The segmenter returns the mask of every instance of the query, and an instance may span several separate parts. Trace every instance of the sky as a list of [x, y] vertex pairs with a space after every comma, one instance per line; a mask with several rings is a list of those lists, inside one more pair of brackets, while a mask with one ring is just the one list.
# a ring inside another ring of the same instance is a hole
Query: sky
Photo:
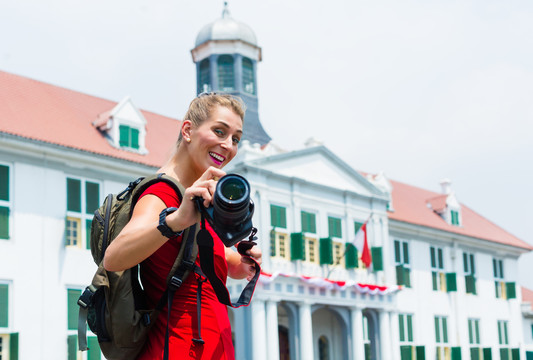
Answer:
[[[523, 240], [533, 244], [533, 6], [532, 1], [458, 0], [332, 0], [229, 0], [228, 7], [232, 17], [249, 25], [255, 32], [263, 57], [258, 66], [259, 119], [275, 143], [288, 150], [301, 149], [308, 138], [317, 139], [355, 169], [373, 173], [383, 171], [388, 178], [438, 192], [442, 178], [448, 178], [459, 201]], [[190, 51], [201, 28], [221, 16], [224, 1], [214, 0], [91, 0], [0, 0], [0, 70], [9, 72], [114, 101], [129, 96], [139, 108], [175, 118], [181, 119], [196, 90], [196, 74]], [[533, 270], [533, 254], [521, 257], [521, 271]], [[524, 284], [533, 289], [533, 279]]]

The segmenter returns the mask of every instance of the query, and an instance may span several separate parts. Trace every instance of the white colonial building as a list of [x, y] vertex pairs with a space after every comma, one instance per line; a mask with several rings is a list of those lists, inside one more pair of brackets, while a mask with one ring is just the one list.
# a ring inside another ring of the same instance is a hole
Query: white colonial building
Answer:
[[[198, 71], [198, 90], [226, 91], [243, 97], [251, 110], [246, 119], [246, 139], [228, 170], [242, 174], [250, 181], [256, 211], [253, 218], [264, 254], [262, 274], [250, 307], [230, 310], [237, 360], [370, 359], [374, 360], [435, 359], [532, 359], [532, 307], [522, 307], [517, 260], [532, 247], [460, 203], [448, 180], [443, 182], [443, 192], [436, 193], [387, 179], [384, 174], [367, 174], [354, 170], [324, 146], [312, 141], [300, 150], [285, 153], [276, 148], [259, 121], [256, 68], [262, 54], [251, 28], [232, 19], [226, 9], [222, 18], [206, 26], [199, 34], [192, 54]], [[90, 338], [91, 351], [82, 354], [76, 350], [77, 299], [96, 271], [86, 239], [93, 212], [108, 193], [117, 193], [136, 177], [153, 173], [171, 154], [181, 121], [138, 109], [129, 97], [117, 103], [0, 71], [0, 360], [102, 359], [95, 337]], [[352, 241], [364, 223], [372, 260], [367, 268]], [[228, 285], [236, 295], [244, 283], [232, 280]]]

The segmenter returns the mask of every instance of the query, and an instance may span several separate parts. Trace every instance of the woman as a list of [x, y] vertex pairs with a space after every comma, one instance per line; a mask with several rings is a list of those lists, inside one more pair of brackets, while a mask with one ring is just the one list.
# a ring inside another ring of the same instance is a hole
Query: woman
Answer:
[[[174, 154], [158, 172], [176, 178], [186, 189], [181, 203], [172, 188], [165, 183], [158, 183], [148, 188], [141, 196], [135, 207], [130, 221], [115, 240], [110, 245], [105, 253], [104, 266], [108, 271], [121, 271], [141, 262], [141, 277], [151, 306], [155, 306], [165, 289], [167, 276], [178, 253], [182, 239], [178, 233], [199, 221], [200, 215], [192, 199], [197, 196], [203, 197], [205, 207], [211, 204], [217, 180], [226, 174], [221, 169], [235, 157], [243, 130], [244, 106], [239, 99], [229, 95], [217, 94], [201, 94], [192, 101], [183, 121]], [[219, 303], [209, 282], [202, 284], [201, 334], [206, 343], [200, 344], [191, 340], [198, 337], [196, 300], [199, 275], [192, 272], [176, 293], [170, 315], [169, 354], [173, 359], [234, 359], [234, 352], [229, 321], [226, 306]], [[217, 274], [224, 279], [228, 275], [234, 279], [253, 278], [254, 268], [238, 252], [225, 247], [208, 223], [208, 229], [215, 239], [214, 260]], [[138, 358], [144, 360], [161, 359], [163, 355], [167, 317], [166, 307], [150, 332], [146, 345]], [[179, 209], [166, 215], [167, 232], [158, 229], [160, 213], [171, 206]], [[261, 250], [255, 246], [247, 252], [256, 262], [261, 263]]]

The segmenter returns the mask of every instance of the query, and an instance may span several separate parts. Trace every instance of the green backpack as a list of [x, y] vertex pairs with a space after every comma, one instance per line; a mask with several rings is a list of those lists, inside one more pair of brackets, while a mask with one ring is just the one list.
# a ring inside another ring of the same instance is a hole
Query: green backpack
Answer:
[[151, 309], [146, 306], [146, 296], [139, 280], [139, 265], [126, 270], [117, 272], [106, 271], [102, 264], [106, 249], [130, 220], [134, 206], [142, 193], [150, 186], [159, 182], [165, 182], [173, 188], [181, 201], [184, 188], [177, 180], [163, 174], [156, 174], [130, 183], [126, 189], [117, 195], [109, 194], [95, 214], [91, 225], [91, 252], [94, 260], [98, 267], [91, 284], [85, 290], [77, 302], [80, 307], [78, 323], [78, 333], [79, 349], [83, 351], [87, 350], [87, 325], [97, 336], [101, 351], [108, 360], [133, 360], [143, 348], [148, 333], [165, 304], [171, 304], [174, 293], [193, 269], [198, 250], [195, 238], [197, 232], [196, 225], [184, 230], [181, 248], [167, 279], [167, 288], [156, 307]]

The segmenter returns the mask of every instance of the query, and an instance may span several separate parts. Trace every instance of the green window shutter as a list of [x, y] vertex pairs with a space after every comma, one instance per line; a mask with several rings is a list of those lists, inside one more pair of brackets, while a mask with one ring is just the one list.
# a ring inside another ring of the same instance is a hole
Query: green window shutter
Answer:
[[8, 327], [9, 321], [8, 317], [9, 307], [8, 299], [9, 295], [9, 288], [7, 284], [0, 284], [0, 327]]
[[396, 273], [397, 285], [405, 285], [405, 281], [404, 278], [405, 274], [403, 264], [402, 266], [401, 264], [396, 266]]
[[438, 284], [437, 280], [438, 274], [436, 271], [432, 271], [432, 289], [435, 291], [439, 290], [438, 288]]
[[9, 360], [18, 360], [19, 358], [19, 333], [11, 333], [10, 336], [9, 349], [10, 355]]
[[98, 183], [88, 182], [88, 180], [85, 184], [86, 193], [85, 191], [86, 199], [86, 208], [85, 210], [86, 214], [91, 214], [91, 215], [98, 209], [100, 205], [99, 189], [99, 185]]
[[130, 135], [131, 142], [130, 146], [134, 149], [139, 149], [139, 130], [134, 128], [131, 128], [131, 137]]
[[89, 336], [87, 339], [88, 341], [88, 345], [87, 360], [101, 360], [101, 352], [97, 337], [93, 336]]
[[372, 262], [373, 270], [376, 271], [381, 271], [384, 269], [383, 266], [383, 262], [382, 247], [372, 247], [371, 250]]
[[10, 208], [6, 207], [0, 206], [0, 239], [8, 239], [9, 237], [9, 218]]
[[431, 267], [434, 268], [436, 267], [436, 254], [435, 249], [434, 247], [430, 247], [430, 255]]
[[509, 357], [509, 349], [505, 348], [500, 348], [500, 360], [512, 360]]
[[130, 146], [130, 137], [129, 139], [130, 133], [130, 127], [125, 125], [120, 125], [119, 128], [119, 145], [122, 147], [126, 147]]
[[81, 181], [76, 179], [67, 178], [67, 210], [75, 212], [81, 212]]
[[303, 211], [302, 210], [301, 215], [302, 231], [305, 232], [312, 233], [316, 233], [316, 218], [315, 214]]
[[399, 316], [398, 314], [399, 326], [399, 340], [403, 342], [404, 340], [405, 342], [405, 329], [404, 320], [404, 316], [405, 315], [401, 314]]
[[406, 242], [404, 242], [402, 243], [403, 247], [403, 258], [404, 256], [403, 262], [404, 264], [408, 264], [410, 263], [409, 254], [408, 243]]
[[276, 227], [282, 228], [286, 228], [286, 208], [281, 206], [272, 205], [270, 206], [271, 214], [271, 226]]
[[416, 360], [425, 360], [425, 347], [423, 346], [416, 346]]
[[469, 319], [468, 322], [468, 326], [469, 340], [469, 344], [474, 344], [474, 340], [473, 325], [473, 320]]
[[520, 360], [520, 349], [518, 348], [513, 348], [512, 350], [511, 348], [512, 360]]
[[494, 278], [497, 278], [498, 276], [497, 264], [497, 260], [495, 259], [492, 260], [493, 264], [493, 274]]
[[533, 360], [533, 351], [526, 351], [526, 360]]
[[451, 350], [451, 360], [461, 360], [461, 348], [459, 347], [452, 347]]
[[270, 232], [270, 256], [276, 256], [276, 236], [275, 229], [272, 229]]
[[291, 233], [291, 260], [305, 260], [305, 240], [302, 233]]
[[457, 284], [456, 273], [447, 273], [446, 276], [446, 288], [447, 292], [452, 292], [457, 291]]
[[448, 343], [448, 339], [447, 322], [447, 318], [443, 317], [442, 320], [442, 329], [443, 335], [442, 333], [443, 341], [444, 343]]
[[492, 348], [483, 348], [483, 360], [492, 360]]
[[509, 299], [515, 299], [516, 297], [516, 287], [514, 282], [507, 282], [505, 286], [506, 286], [506, 291], [508, 300]]
[[328, 264], [333, 264], [332, 240], [329, 238], [321, 238], [319, 241], [319, 251], [320, 263], [321, 265]]
[[328, 217], [328, 219], [329, 237], [333, 237], [342, 238], [341, 219], [333, 217]]
[[439, 324], [440, 322], [438, 317], [435, 317], [434, 319], [435, 333], [436, 343], [440, 343], [441, 341], [441, 337]]
[[406, 267], [405, 266], [403, 270], [404, 274], [403, 276], [404, 280], [404, 284], [405, 286], [410, 288], [411, 287], [410, 278], [410, 269]]
[[345, 265], [347, 269], [356, 268], [358, 267], [358, 255], [357, 248], [351, 243], [346, 243]]
[[8, 166], [0, 165], [0, 200], [9, 201], [9, 168]]
[[91, 239], [91, 234], [92, 220], [87, 219], [85, 220], [86, 230], [86, 249], [90, 250], [91, 248], [90, 237]]
[[407, 326], [407, 339], [410, 343], [411, 342], [413, 341], [412, 316], [412, 315], [408, 315], [406, 316]]
[[68, 353], [68, 360], [77, 360], [77, 335], [68, 335], [67, 339]]
[[475, 277], [472, 275], [465, 276], [466, 293], [474, 294], [474, 295], [476, 294]]
[[68, 330], [77, 330], [78, 326], [78, 317], [79, 307], [77, 304], [78, 299], [81, 294], [81, 290], [72, 289], [68, 289], [67, 294], [68, 292], [68, 301], [67, 305], [68, 309], [68, 314], [67, 318], [68, 322]]
[[398, 240], [395, 240], [394, 243], [395, 257], [395, 261], [396, 263], [400, 263], [402, 262], [401, 260], [400, 243]]
[[470, 359], [482, 359], [480, 351], [480, 348], [470, 348]]
[[400, 345], [401, 355], [401, 360], [413, 360], [412, 353], [413, 355], [412, 346], [408, 345], [402, 345], [401, 347]]

